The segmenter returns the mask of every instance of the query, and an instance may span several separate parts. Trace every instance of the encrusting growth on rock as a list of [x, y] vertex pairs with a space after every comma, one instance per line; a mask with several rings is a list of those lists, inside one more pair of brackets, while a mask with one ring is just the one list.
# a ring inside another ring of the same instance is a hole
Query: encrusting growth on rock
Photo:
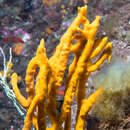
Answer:
[[[23, 130], [31, 130], [32, 125], [38, 130], [49, 130], [47, 129], [56, 130], [71, 130], [71, 105], [73, 96], [76, 95], [77, 100], [77, 104], [78, 110], [77, 108], [76, 126], [76, 130], [83, 130], [85, 120], [85, 116], [91, 108], [95, 102], [98, 96], [102, 93], [103, 89], [99, 89], [94, 93], [87, 99], [85, 99], [85, 85], [90, 74], [92, 72], [98, 69], [103, 62], [108, 58], [109, 62], [111, 58], [111, 53], [112, 43], [107, 43], [107, 37], [100, 39], [95, 40], [96, 33], [99, 27], [100, 16], [96, 16], [95, 20], [91, 24], [86, 17], [87, 6], [83, 6], [85, 7], [78, 8], [78, 15], [74, 20], [71, 25], [65, 33], [61, 38], [59, 45], [58, 45], [54, 54], [49, 60], [46, 55], [46, 51], [44, 45], [44, 40], [42, 39], [36, 53], [36, 56], [31, 59], [28, 66], [26, 73], [25, 82], [26, 80], [26, 86], [27, 98], [24, 97], [20, 92], [17, 85], [17, 75], [15, 72], [12, 76], [12, 84], [14, 92], [18, 100], [23, 107], [27, 109], [27, 113], [25, 118]], [[65, 83], [65, 88], [64, 101], [60, 113], [57, 112], [56, 97], [58, 89], [63, 83], [64, 76], [66, 69], [68, 69], [68, 73], [65, 80], [66, 84]], [[75, 55], [74, 59], [71, 65], [67, 68], [68, 57], [70, 53], [74, 53]], [[48, 116], [51, 124], [51, 128], [47, 128], [46, 120], [46, 116]], [[39, 71], [36, 78], [36, 83], [34, 83], [35, 75], [37, 67]], [[97, 61], [93, 62], [93, 58], [100, 55]], [[72, 43], [76, 40], [77, 43], [74, 44]]]

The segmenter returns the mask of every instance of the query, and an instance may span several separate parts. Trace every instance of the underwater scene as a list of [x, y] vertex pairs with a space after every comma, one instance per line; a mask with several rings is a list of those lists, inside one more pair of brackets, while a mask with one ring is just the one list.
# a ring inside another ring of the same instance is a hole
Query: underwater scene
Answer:
[[130, 130], [130, 0], [0, 0], [0, 130]]

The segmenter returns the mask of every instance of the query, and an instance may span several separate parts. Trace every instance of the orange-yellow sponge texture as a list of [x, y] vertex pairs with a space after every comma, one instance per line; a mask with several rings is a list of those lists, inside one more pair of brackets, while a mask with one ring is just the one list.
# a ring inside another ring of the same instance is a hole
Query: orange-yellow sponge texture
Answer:
[[[85, 7], [78, 8], [78, 14], [68, 29], [61, 38], [59, 43], [54, 54], [49, 60], [46, 55], [46, 50], [44, 46], [44, 40], [42, 39], [36, 53], [36, 56], [32, 58], [28, 65], [26, 73], [25, 82], [26, 80], [26, 86], [27, 98], [24, 97], [20, 92], [17, 85], [17, 75], [16, 73], [12, 75], [12, 83], [13, 89], [18, 100], [23, 107], [27, 109], [27, 113], [25, 118], [23, 130], [29, 130], [32, 128], [32, 124], [37, 130], [44, 130], [48, 129], [57, 130], [63, 130], [61, 129], [70, 130], [71, 128], [71, 105], [74, 95], [76, 95], [77, 101], [77, 105], [76, 130], [83, 130], [84, 128], [85, 116], [95, 102], [98, 96], [102, 93], [103, 89], [99, 89], [87, 99], [85, 99], [85, 89], [86, 89], [85, 85], [90, 74], [92, 72], [98, 69], [103, 62], [107, 59], [110, 61], [111, 57], [111, 53], [112, 43], [110, 42], [107, 43], [107, 36], [101, 39], [95, 39], [96, 33], [99, 27], [100, 16], [96, 16], [95, 20], [91, 24], [86, 17], [87, 6], [83, 6]], [[61, 110], [60, 115], [57, 111], [57, 106], [56, 99], [58, 88], [62, 85], [64, 78], [66, 69], [68, 69], [68, 74], [65, 79], [65, 90], [64, 101]], [[70, 53], [74, 53], [74, 59], [71, 65], [67, 68], [68, 57]], [[46, 116], [48, 116], [51, 124], [51, 128], [48, 128], [46, 122]], [[39, 67], [39, 71], [36, 78], [36, 84], [34, 83], [36, 70]], [[94, 62], [91, 61], [97, 56], [98, 56], [97, 60]], [[76, 39], [77, 43], [73, 44]], [[80, 28], [81, 24], [83, 28]]]

